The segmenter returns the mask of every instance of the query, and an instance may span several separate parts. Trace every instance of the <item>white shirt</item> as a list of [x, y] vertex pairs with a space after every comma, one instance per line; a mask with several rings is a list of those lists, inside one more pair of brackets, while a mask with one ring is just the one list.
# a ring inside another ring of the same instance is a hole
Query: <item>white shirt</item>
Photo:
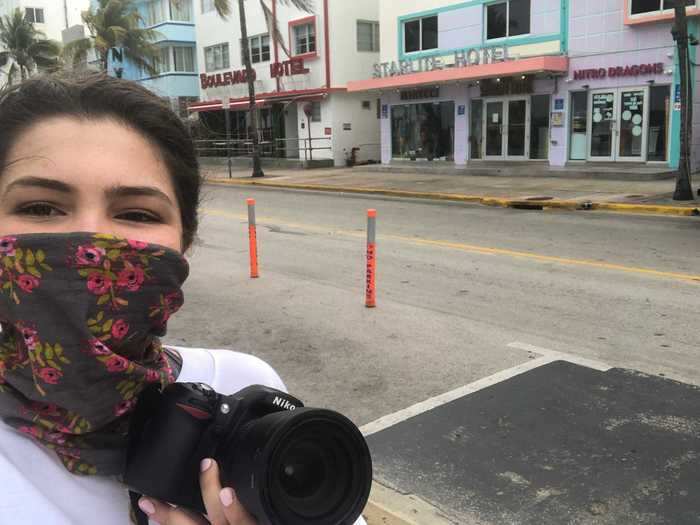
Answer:
[[[4, 424], [0, 421], [0, 525], [85, 525], [98, 523], [102, 525], [131, 525], [129, 514], [130, 504], [127, 489], [113, 477], [77, 476], [68, 472], [54, 453]], [[235, 352], [185, 348], [176, 347], [183, 359], [183, 366], [177, 382], [201, 382], [209, 385], [218, 392], [227, 395], [254, 384], [260, 384], [283, 390], [287, 390], [278, 375], [268, 364], [255, 357]], [[366, 525], [361, 517], [355, 525]]]

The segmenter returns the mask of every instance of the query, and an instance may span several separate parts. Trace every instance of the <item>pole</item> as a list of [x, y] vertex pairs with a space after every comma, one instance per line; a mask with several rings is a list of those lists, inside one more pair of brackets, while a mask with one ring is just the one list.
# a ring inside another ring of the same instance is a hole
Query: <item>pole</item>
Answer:
[[251, 177], [263, 177], [264, 175], [261, 163], [258, 130], [258, 115], [254, 83], [255, 79], [255, 71], [252, 67], [251, 61], [250, 46], [247, 30], [247, 24], [244, 5], [244, 0], [238, 0], [241, 37], [243, 48], [244, 67], [245, 67], [249, 99], [249, 110], [253, 150], [252, 155], [252, 160], [253, 168]]
[[368, 221], [367, 234], [367, 254], [366, 259], [367, 263], [366, 274], [366, 302], [365, 304], [367, 308], [372, 308], [376, 307], [376, 210], [370, 208], [367, 212]]
[[230, 113], [230, 101], [227, 97], [224, 103], [225, 122], [226, 132], [226, 147], [227, 155], [228, 175], [230, 180], [232, 177], [232, 167], [231, 148], [230, 150], [231, 142], [231, 136]]
[[313, 147], [311, 129], [311, 119], [308, 115], [307, 118], [308, 137], [309, 143], [309, 161], [313, 161]]
[[249, 232], [250, 263], [250, 278], [259, 278], [257, 243], [256, 222], [255, 213], [255, 199], [249, 198], [251, 199], [247, 199], [248, 210]]
[[673, 196], [673, 200], [690, 200], [694, 199], [691, 183], [691, 155], [690, 148], [692, 132], [692, 92], [690, 88], [690, 66], [688, 46], [689, 42], [685, 0], [676, 0], [674, 4], [675, 18], [672, 34], [677, 45], [678, 55], [678, 66], [680, 74], [681, 106], [681, 128], [680, 132], [681, 138], [680, 161], [676, 179], [676, 186]]

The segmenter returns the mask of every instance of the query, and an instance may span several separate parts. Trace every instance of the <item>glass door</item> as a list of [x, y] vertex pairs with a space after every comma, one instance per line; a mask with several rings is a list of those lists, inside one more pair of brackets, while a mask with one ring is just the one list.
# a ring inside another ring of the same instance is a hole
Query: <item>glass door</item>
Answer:
[[617, 109], [616, 104], [617, 94], [616, 90], [596, 90], [590, 92], [590, 101], [588, 106], [591, 112], [590, 114], [588, 136], [589, 134], [589, 160], [594, 161], [613, 161], [615, 156]]
[[507, 157], [512, 160], [525, 159], [527, 155], [528, 115], [528, 102], [526, 99], [508, 100], [507, 125]]
[[637, 162], [646, 161], [648, 120], [647, 93], [648, 88], [635, 88], [631, 89], [620, 89], [620, 104], [619, 129], [618, 139], [617, 160]]
[[485, 134], [485, 158], [489, 158], [494, 159], [503, 158], [504, 152], [504, 101], [488, 101], [486, 104], [484, 132]]

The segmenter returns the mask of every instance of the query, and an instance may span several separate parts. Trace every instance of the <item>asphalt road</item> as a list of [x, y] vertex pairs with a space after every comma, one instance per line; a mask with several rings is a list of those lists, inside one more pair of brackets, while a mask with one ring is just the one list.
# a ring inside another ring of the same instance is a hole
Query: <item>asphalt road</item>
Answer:
[[[528, 361], [533, 355], [516, 346], [532, 345], [598, 361], [700, 384], [700, 354], [697, 350], [700, 306], [700, 220], [691, 218], [639, 217], [580, 212], [521, 211], [475, 206], [208, 185], [199, 242], [191, 254], [192, 274], [186, 286], [186, 307], [172, 319], [167, 341], [185, 345], [233, 349], [258, 355], [275, 367], [292, 391], [312, 406], [328, 406], [344, 412], [361, 425], [426, 399]], [[378, 308], [363, 308], [366, 209], [378, 209]], [[253, 281], [248, 276], [246, 197], [257, 199], [261, 278]]]

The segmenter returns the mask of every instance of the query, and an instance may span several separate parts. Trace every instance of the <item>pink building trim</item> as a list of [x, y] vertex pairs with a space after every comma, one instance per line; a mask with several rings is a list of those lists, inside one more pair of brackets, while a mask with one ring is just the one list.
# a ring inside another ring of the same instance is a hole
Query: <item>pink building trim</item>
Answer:
[[435, 84], [447, 82], [472, 80], [549, 72], [554, 73], [567, 73], [569, 69], [569, 58], [562, 56], [543, 56], [497, 63], [454, 68], [382, 78], [378, 78], [349, 82], [347, 88], [349, 92], [388, 89]]

